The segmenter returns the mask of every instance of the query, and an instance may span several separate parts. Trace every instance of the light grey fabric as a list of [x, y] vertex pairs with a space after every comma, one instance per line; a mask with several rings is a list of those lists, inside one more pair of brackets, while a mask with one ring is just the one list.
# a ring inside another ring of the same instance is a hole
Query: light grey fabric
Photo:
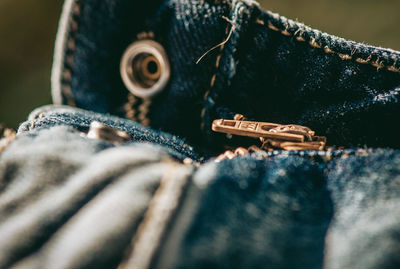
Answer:
[[[89, 265], [93, 267], [112, 267], [121, 262], [124, 252], [128, 247], [162, 177], [175, 163], [161, 148], [148, 145], [128, 144], [124, 146], [115, 147], [102, 141], [89, 139], [81, 136], [79, 132], [70, 127], [63, 126], [19, 135], [0, 157], [0, 268], [9, 268], [12, 264], [17, 268], [85, 268]], [[182, 169], [191, 169], [182, 165]]]

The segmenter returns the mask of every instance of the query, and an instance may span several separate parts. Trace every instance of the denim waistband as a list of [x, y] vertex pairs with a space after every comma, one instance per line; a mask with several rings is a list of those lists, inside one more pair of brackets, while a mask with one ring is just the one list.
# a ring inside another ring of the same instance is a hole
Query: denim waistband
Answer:
[[[56, 126], [67, 126], [83, 133], [87, 133], [90, 125], [93, 121], [98, 121], [117, 130], [121, 130], [130, 134], [131, 140], [126, 143], [142, 143], [155, 144], [164, 147], [169, 154], [178, 160], [182, 161], [186, 158], [190, 158], [196, 161], [200, 161], [199, 153], [207, 156], [206, 151], [193, 147], [180, 137], [156, 130], [149, 129], [129, 120], [85, 110], [66, 106], [49, 105], [38, 108], [31, 113], [27, 121], [21, 124], [18, 130], [18, 134], [33, 133]], [[111, 146], [111, 144], [104, 141], [104, 146]]]
[[[153, 32], [155, 40], [163, 44], [171, 63], [171, 77], [167, 88], [148, 105], [147, 116], [151, 127], [164, 130], [184, 137], [196, 144], [201, 143], [211, 146], [229, 144], [225, 137], [211, 133], [210, 127], [213, 120], [219, 118], [231, 118], [238, 112], [250, 119], [287, 124], [292, 123], [309, 126], [320, 134], [327, 136], [331, 144], [343, 146], [388, 146], [398, 148], [400, 144], [393, 130], [392, 116], [399, 112], [398, 97], [400, 82], [400, 53], [392, 50], [374, 47], [342, 39], [310, 28], [302, 24], [262, 9], [253, 1], [195, 1], [177, 0], [142, 2], [123, 0], [119, 1], [103, 0], [67, 0], [65, 5], [59, 31], [53, 71], [53, 96], [55, 103], [73, 105], [86, 109], [125, 117], [130, 106], [129, 93], [123, 84], [118, 71], [122, 53], [140, 32]], [[217, 48], [204, 55], [209, 49], [219, 44]], [[201, 62], [195, 64], [202, 55]]]

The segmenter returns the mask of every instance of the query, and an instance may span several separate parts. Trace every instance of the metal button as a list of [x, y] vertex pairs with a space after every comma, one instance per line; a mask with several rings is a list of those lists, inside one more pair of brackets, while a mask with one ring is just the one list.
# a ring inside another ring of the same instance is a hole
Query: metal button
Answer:
[[131, 44], [125, 52], [121, 61], [120, 69], [122, 80], [129, 91], [136, 96], [143, 98], [149, 98], [157, 94], [165, 88], [170, 78], [170, 65], [164, 48], [158, 43], [152, 40], [140, 40]]
[[131, 135], [128, 133], [124, 131], [116, 129], [101, 123], [97, 121], [93, 121], [90, 125], [89, 132], [88, 130], [87, 137], [91, 139], [96, 139], [103, 140], [116, 144], [122, 143], [131, 140]]

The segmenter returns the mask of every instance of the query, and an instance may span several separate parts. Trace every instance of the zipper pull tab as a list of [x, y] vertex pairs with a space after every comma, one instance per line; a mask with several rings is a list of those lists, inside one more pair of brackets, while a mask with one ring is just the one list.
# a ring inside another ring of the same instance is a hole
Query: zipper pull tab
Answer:
[[244, 116], [237, 114], [234, 120], [219, 119], [213, 121], [212, 130], [216, 132], [248, 137], [259, 138], [263, 144], [262, 144], [261, 148], [268, 151], [276, 149], [293, 150], [324, 150], [326, 145], [326, 137], [319, 136], [315, 136], [315, 132], [309, 128], [304, 126], [289, 124], [291, 125], [285, 125], [273, 123], [250, 121], [245, 120]]
[[249, 137], [260, 138], [265, 138], [277, 140], [282, 140], [292, 142], [305, 142], [306, 136], [311, 134], [312, 130], [302, 129], [300, 128], [292, 129], [293, 132], [290, 132], [290, 128], [282, 129], [282, 125], [273, 123], [261, 122], [250, 121], [232, 120], [219, 119], [213, 121], [212, 128], [213, 131], [217, 132]]

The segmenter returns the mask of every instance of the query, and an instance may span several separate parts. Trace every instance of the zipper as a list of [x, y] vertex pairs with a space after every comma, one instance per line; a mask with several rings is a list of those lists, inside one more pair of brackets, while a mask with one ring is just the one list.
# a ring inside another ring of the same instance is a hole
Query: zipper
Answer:
[[229, 135], [233, 135], [257, 138], [261, 141], [261, 146], [253, 145], [247, 149], [242, 147], [240, 147], [233, 151], [229, 150], [217, 157], [216, 161], [218, 162], [224, 159], [232, 159], [237, 156], [242, 156], [253, 152], [281, 150], [292, 151], [310, 151], [308, 150], [320, 151], [325, 150], [327, 141], [326, 137], [322, 136], [316, 136], [314, 131], [307, 127], [299, 125], [291, 124], [286, 125], [273, 123], [254, 121], [247, 121], [243, 115], [237, 114], [233, 120], [221, 119], [214, 120], [212, 124], [212, 130], [215, 132], [224, 133]]

